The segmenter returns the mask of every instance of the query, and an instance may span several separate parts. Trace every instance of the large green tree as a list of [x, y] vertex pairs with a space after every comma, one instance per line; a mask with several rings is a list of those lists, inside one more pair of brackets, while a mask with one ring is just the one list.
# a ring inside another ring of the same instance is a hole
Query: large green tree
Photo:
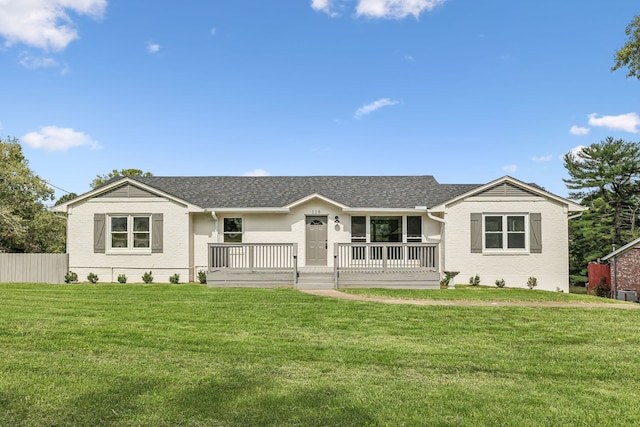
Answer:
[[635, 77], [640, 79], [640, 15], [636, 15], [633, 19], [630, 24], [626, 27], [625, 32], [627, 36], [627, 40], [623, 47], [615, 53], [615, 63], [611, 70], [614, 71], [620, 68], [626, 67], [628, 71], [627, 77]]
[[56, 216], [46, 208], [45, 203], [54, 199], [52, 189], [29, 168], [28, 163], [22, 152], [22, 148], [17, 139], [13, 138], [4, 139], [0, 138], [0, 203], [0, 250], [11, 252], [60, 252], [64, 250], [65, 234], [65, 220]]
[[103, 185], [108, 181], [116, 177], [125, 176], [135, 177], [152, 176], [152, 173], [148, 172], [144, 172], [139, 169], [120, 169], [122, 170], [113, 169], [110, 173], [103, 175], [97, 175], [95, 179], [91, 182], [90, 186], [94, 189], [99, 187]]
[[584, 200], [594, 200], [599, 197], [610, 208], [612, 216], [611, 222], [613, 230], [612, 244], [619, 245], [626, 243], [623, 234], [626, 224], [629, 228], [629, 220], [635, 225], [636, 217], [629, 219], [627, 214], [634, 211], [640, 188], [640, 144], [609, 137], [599, 143], [595, 143], [575, 153], [567, 153], [564, 157], [564, 163], [570, 177], [564, 180], [572, 197]]
[[571, 282], [577, 284], [584, 284], [587, 280], [587, 270], [589, 262], [594, 262], [613, 249], [613, 211], [607, 203], [600, 197], [589, 197], [582, 200], [582, 204], [589, 208], [580, 217], [569, 220], [569, 259]]

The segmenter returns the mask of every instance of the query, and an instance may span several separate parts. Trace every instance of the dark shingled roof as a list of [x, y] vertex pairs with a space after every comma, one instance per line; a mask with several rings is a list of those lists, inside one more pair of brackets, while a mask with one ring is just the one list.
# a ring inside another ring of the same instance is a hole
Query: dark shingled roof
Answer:
[[176, 197], [203, 208], [279, 208], [316, 193], [352, 208], [413, 208], [417, 206], [433, 207], [480, 186], [482, 184], [440, 184], [431, 176], [282, 176], [248, 177], [219, 176], [211, 177], [153, 177], [132, 177], [132, 179], [155, 188]]

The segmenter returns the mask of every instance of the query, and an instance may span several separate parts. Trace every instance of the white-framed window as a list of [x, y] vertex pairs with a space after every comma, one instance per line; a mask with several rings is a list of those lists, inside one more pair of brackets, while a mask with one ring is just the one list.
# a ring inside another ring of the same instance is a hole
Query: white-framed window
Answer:
[[226, 243], [242, 243], [243, 225], [243, 218], [239, 217], [230, 217], [223, 219], [223, 241]]
[[108, 217], [108, 250], [115, 252], [151, 252], [151, 214], [115, 214]]
[[351, 216], [351, 241], [354, 243], [362, 243], [391, 242], [398, 243], [405, 242], [409, 243], [414, 242], [422, 242], [422, 216]]
[[485, 252], [505, 252], [509, 251], [518, 252], [528, 251], [528, 215], [524, 214], [485, 214], [483, 217], [483, 247]]

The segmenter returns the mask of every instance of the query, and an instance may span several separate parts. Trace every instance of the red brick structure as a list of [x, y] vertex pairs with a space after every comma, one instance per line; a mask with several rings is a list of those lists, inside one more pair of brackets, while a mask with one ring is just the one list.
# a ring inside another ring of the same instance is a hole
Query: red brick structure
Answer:
[[640, 239], [637, 239], [632, 242], [624, 246], [602, 258], [603, 261], [608, 261], [611, 267], [611, 285], [612, 289], [621, 290], [631, 290], [640, 293]]

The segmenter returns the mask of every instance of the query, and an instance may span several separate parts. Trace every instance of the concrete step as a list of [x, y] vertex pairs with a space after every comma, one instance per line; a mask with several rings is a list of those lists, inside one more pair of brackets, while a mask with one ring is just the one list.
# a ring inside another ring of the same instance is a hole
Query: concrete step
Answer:
[[334, 289], [334, 284], [333, 282], [329, 283], [323, 282], [324, 283], [310, 282], [299, 282], [295, 285], [297, 289], [312, 290], [327, 290]]
[[299, 289], [315, 290], [328, 289], [334, 289], [334, 275], [331, 273], [299, 273], [298, 282], [296, 286]]

